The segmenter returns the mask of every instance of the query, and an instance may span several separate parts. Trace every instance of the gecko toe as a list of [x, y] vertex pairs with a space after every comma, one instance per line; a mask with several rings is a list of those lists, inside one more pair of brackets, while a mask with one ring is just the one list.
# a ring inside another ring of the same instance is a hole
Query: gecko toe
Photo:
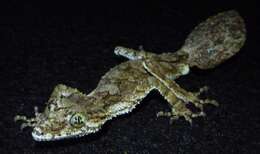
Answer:
[[208, 91], [209, 89], [209, 87], [208, 86], [204, 86], [200, 88], [199, 91], [194, 93], [196, 97], [197, 96], [198, 97], [199, 96], [203, 93]]

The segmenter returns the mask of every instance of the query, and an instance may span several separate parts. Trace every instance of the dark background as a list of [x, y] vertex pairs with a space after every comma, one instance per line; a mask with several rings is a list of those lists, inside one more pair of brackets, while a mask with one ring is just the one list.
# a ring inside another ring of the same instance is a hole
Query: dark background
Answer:
[[[1, 35], [0, 48], [0, 91], [0, 113], [1, 117], [0, 124], [0, 153], [136, 153], [223, 153], [257, 153], [260, 148], [260, 120], [259, 116], [260, 102], [260, 92], [259, 77], [260, 73], [259, 36], [259, 17], [257, 17], [257, 4], [253, 1], [215, 1], [203, 2], [182, 0], [170, 3], [155, 1], [134, 3], [125, 1], [110, 3], [101, 1], [93, 3], [68, 3], [61, 1], [55, 4], [46, 2], [38, 3], [30, 3], [13, 2], [1, 5], [0, 30]], [[221, 104], [218, 108], [211, 106], [206, 107], [207, 117], [194, 119], [192, 127], [183, 118], [170, 125], [167, 118], [156, 118], [156, 112], [169, 109], [166, 102], [157, 92], [150, 93], [132, 113], [114, 119], [106, 123], [102, 130], [95, 134], [76, 139], [45, 143], [36, 143], [31, 136], [31, 128], [22, 132], [19, 128], [20, 124], [13, 123], [13, 117], [17, 114], [24, 114], [33, 117], [33, 106], [39, 106], [40, 110], [44, 110], [44, 105], [55, 85], [61, 83], [77, 88], [86, 93], [94, 89], [102, 75], [112, 67], [127, 60], [114, 55], [113, 50], [115, 46], [119, 45], [137, 49], [139, 45], [143, 45], [144, 49], [160, 53], [167, 51], [176, 51], [182, 44], [189, 33], [196, 25], [213, 14], [232, 9], [237, 10], [245, 20], [248, 33], [246, 42], [240, 53], [233, 57], [222, 65], [212, 70], [202, 71], [194, 68], [191, 73], [177, 81], [183, 87], [191, 91], [196, 90], [204, 85], [210, 86], [210, 90], [205, 96], [218, 100]]]

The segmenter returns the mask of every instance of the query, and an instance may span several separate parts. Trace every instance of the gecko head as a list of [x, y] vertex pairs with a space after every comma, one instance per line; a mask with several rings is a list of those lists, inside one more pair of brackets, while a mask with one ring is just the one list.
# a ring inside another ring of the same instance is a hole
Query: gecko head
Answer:
[[48, 141], [59, 140], [69, 138], [73, 138], [82, 136], [93, 133], [99, 130], [106, 120], [106, 117], [103, 111], [98, 110], [93, 99], [88, 98], [84, 95], [79, 93], [73, 93], [68, 95], [58, 96], [49, 100], [45, 109], [45, 111], [38, 116], [37, 123], [34, 127], [32, 134], [34, 140], [39, 141]]

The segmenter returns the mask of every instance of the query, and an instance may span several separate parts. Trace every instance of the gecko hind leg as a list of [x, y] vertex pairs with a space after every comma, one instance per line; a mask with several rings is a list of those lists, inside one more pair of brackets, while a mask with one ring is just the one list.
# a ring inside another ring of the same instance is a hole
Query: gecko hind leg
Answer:
[[170, 119], [170, 123], [171, 125], [173, 121], [179, 119], [180, 117], [184, 117], [186, 121], [188, 121], [191, 125], [192, 123], [192, 118], [205, 116], [205, 114], [202, 110], [198, 112], [194, 112], [187, 108], [186, 103], [182, 100], [177, 98], [174, 93], [171, 92], [168, 88], [158, 81], [158, 85], [156, 86], [158, 90], [168, 102], [171, 108], [171, 111], [169, 112], [161, 111], [157, 113], [157, 117], [169, 117]]
[[144, 51], [142, 48], [142, 46], [138, 47], [141, 49], [140, 51], [132, 49], [119, 46], [114, 49], [114, 53], [117, 55], [120, 55], [127, 58], [131, 60], [135, 60], [149, 58], [153, 56], [155, 56], [155, 54], [150, 52]]
[[[175, 81], [168, 77], [169, 76], [174, 76], [177, 74], [183, 74], [183, 75], [187, 73], [187, 71], [182, 72], [183, 69], [178, 70], [178, 68], [172, 67], [172, 69], [168, 69], [170, 68], [174, 65], [164, 63], [164, 65], [163, 65], [159, 62], [155, 60], [154, 61], [148, 60], [147, 60], [143, 62], [143, 65], [147, 71], [153, 75], [155, 77], [165, 86], [179, 99], [186, 103], [190, 103], [189, 102], [193, 104], [198, 108], [203, 111], [203, 105], [206, 104], [211, 104], [217, 106], [219, 106], [218, 105], [217, 101], [209, 99], [204, 99], [204, 100], [199, 98], [199, 95], [203, 92], [208, 90], [208, 87], [203, 87], [197, 92], [189, 92], [179, 86]], [[173, 70], [173, 72], [170, 71]]]

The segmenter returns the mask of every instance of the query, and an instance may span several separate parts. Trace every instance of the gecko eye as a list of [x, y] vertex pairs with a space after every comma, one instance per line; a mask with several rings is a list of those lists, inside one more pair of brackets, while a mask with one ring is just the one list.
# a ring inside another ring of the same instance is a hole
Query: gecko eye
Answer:
[[73, 115], [72, 116], [69, 121], [69, 122], [73, 127], [77, 127], [78, 128], [83, 126], [84, 125], [85, 117], [85, 116], [80, 113], [76, 113]]

